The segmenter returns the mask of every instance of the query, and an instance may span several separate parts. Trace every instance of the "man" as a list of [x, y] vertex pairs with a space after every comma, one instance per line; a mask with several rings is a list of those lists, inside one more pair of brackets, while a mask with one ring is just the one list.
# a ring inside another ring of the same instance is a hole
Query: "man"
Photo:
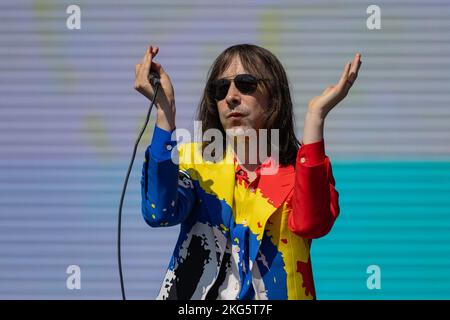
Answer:
[[[356, 78], [361, 62], [357, 53], [351, 63], [347, 63], [338, 83], [325, 89], [323, 93], [310, 101], [305, 118], [302, 143], [300, 147], [294, 133], [293, 109], [286, 74], [280, 62], [270, 51], [255, 45], [243, 44], [232, 46], [221, 53], [212, 66], [198, 111], [203, 131], [212, 130], [222, 134], [222, 148], [214, 148], [210, 155], [205, 156], [211, 142], [206, 141], [177, 145], [171, 138], [175, 125], [175, 104], [174, 91], [169, 77], [161, 65], [153, 60], [160, 49], [151, 46], [136, 69], [135, 88], [149, 99], [153, 99], [154, 91], [147, 78], [150, 70], [158, 73], [161, 79], [161, 88], [156, 98], [157, 120], [152, 142], [146, 152], [142, 173], [142, 211], [145, 221], [152, 227], [181, 225], [179, 237], [158, 297], [164, 299], [316, 299], [310, 256], [311, 240], [328, 234], [339, 212], [338, 195], [329, 159], [324, 150], [323, 129], [325, 117], [347, 94]], [[244, 133], [248, 131], [260, 132], [265, 129], [278, 130], [279, 140], [273, 142], [271, 134], [264, 138], [257, 134], [256, 148]], [[276, 157], [258, 151], [266, 145]], [[277, 169], [268, 174], [262, 172], [269, 167]], [[179, 165], [173, 158], [176, 153]]]

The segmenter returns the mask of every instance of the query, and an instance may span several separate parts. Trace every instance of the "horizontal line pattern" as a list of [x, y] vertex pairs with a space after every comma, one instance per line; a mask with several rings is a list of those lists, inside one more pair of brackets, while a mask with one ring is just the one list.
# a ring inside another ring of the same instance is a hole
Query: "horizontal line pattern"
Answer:
[[[450, 299], [450, 231], [450, 125], [449, 93], [450, 5], [445, 1], [378, 1], [382, 15], [382, 31], [369, 31], [366, 27], [366, 9], [370, 2], [344, 1], [332, 5], [327, 1], [230, 1], [226, 3], [206, 1], [112, 1], [78, 2], [82, 11], [82, 30], [68, 30], [65, 26], [69, 1], [38, 0], [0, 3], [0, 257], [0, 299], [120, 299], [115, 241], [118, 202], [133, 144], [141, 127], [149, 103], [133, 89], [134, 64], [139, 62], [147, 44], [154, 43], [162, 48], [158, 58], [172, 78], [177, 98], [177, 127], [190, 129], [210, 65], [216, 56], [229, 45], [246, 42], [259, 44], [273, 51], [282, 62], [288, 74], [294, 103], [298, 138], [301, 134], [307, 102], [337, 80], [345, 63], [358, 51], [363, 53], [363, 64], [358, 81], [345, 101], [328, 115], [325, 132], [326, 150], [331, 159], [340, 197], [341, 215], [329, 236], [313, 242], [312, 254], [318, 299]], [[140, 145], [130, 180], [124, 207], [123, 259], [127, 297], [137, 299], [152, 299], [156, 296], [180, 228], [150, 229], [140, 215], [140, 177], [143, 154], [150, 141], [154, 118]], [[66, 290], [66, 267], [72, 264], [80, 265], [82, 273], [82, 290]], [[382, 290], [368, 290], [366, 268], [373, 264], [380, 265], [382, 274]]]

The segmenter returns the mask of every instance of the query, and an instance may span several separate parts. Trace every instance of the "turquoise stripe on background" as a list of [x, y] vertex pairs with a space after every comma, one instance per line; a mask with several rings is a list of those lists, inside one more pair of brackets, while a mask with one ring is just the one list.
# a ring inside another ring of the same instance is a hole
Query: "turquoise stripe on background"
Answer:
[[[312, 250], [312, 260], [318, 299], [450, 299], [450, 162], [341, 162], [333, 161], [333, 170], [340, 199], [341, 213], [332, 230], [325, 238], [314, 240]], [[366, 272], [368, 265], [378, 265], [381, 270], [381, 289], [368, 290], [366, 282], [369, 276]]]

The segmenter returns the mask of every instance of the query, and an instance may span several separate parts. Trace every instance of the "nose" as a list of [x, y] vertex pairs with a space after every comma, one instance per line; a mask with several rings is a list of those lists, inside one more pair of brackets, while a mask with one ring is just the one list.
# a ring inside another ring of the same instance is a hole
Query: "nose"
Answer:
[[228, 93], [227, 91], [226, 101], [228, 105], [228, 106], [233, 108], [240, 103], [241, 99], [241, 94], [239, 90], [235, 87], [234, 82], [235, 81], [232, 81], [229, 88]]

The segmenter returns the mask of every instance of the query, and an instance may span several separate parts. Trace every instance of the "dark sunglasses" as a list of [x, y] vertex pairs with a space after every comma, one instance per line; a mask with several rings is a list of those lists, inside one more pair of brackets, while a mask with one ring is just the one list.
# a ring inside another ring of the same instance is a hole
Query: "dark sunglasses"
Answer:
[[251, 94], [255, 92], [259, 81], [268, 80], [266, 79], [258, 78], [252, 75], [248, 74], [240, 74], [231, 79], [227, 78], [222, 78], [211, 82], [208, 89], [209, 94], [211, 98], [218, 101], [224, 99], [227, 94], [232, 80], [237, 88], [242, 94]]

